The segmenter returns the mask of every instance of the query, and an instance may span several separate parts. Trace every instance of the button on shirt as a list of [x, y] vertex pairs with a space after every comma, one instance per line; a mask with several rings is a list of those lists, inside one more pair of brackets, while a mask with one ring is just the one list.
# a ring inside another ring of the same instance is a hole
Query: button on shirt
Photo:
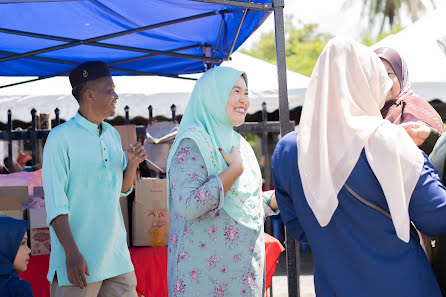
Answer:
[[125, 229], [119, 201], [120, 196], [128, 195], [132, 188], [126, 193], [121, 193], [123, 177], [123, 172], [126, 166], [126, 160], [122, 149], [120, 137], [117, 131], [108, 123], [102, 122], [102, 131], [100, 135], [98, 125], [89, 121], [77, 113], [75, 117], [52, 130], [45, 145], [43, 157], [43, 170], [42, 177], [44, 189], [47, 214], [47, 222], [50, 227], [51, 243], [50, 265], [47, 277], [51, 284], [56, 271], [58, 280], [60, 286], [71, 285], [67, 276], [64, 250], [55, 233], [51, 223], [53, 219], [60, 215], [66, 214], [76, 243], [88, 266], [90, 274], [87, 278], [88, 283], [96, 282], [129, 272], [134, 270], [127, 245]]

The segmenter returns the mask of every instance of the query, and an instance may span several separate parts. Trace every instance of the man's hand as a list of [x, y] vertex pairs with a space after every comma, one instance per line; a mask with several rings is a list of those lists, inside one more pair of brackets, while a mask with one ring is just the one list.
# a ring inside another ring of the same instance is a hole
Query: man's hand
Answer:
[[130, 148], [127, 152], [128, 164], [124, 171], [121, 192], [125, 193], [129, 190], [135, 179], [137, 167], [142, 162], [147, 158], [147, 156], [141, 144], [137, 143], [130, 146]]
[[77, 245], [74, 240], [68, 220], [68, 215], [64, 214], [58, 216], [50, 223], [53, 227], [57, 237], [63, 247], [65, 252], [66, 260], [67, 275], [69, 280], [73, 285], [82, 289], [87, 287], [87, 283], [85, 275], [91, 276], [90, 275], [87, 264], [81, 253], [80, 253]]
[[128, 165], [133, 168], [135, 168], [142, 162], [147, 158], [147, 156], [142, 145], [139, 143], [135, 143], [137, 144], [130, 145], [130, 149], [127, 152], [128, 161]]
[[418, 146], [422, 145], [424, 142], [428, 137], [430, 133], [430, 127], [422, 123], [416, 122], [406, 122], [408, 123], [403, 123], [399, 126], [402, 126], [415, 143]]
[[87, 264], [84, 258], [80, 252], [76, 251], [77, 252], [67, 253], [66, 256], [66, 261], [67, 273], [69, 281], [75, 286], [84, 289], [87, 285], [86, 276], [84, 275], [90, 276]]

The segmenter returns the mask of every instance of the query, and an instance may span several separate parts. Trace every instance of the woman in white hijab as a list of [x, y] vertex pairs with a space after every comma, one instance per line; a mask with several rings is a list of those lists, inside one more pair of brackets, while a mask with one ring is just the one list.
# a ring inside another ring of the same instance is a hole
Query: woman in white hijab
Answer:
[[433, 167], [407, 134], [405, 130], [383, 119], [380, 112], [392, 84], [381, 61], [370, 49], [356, 42], [335, 37], [328, 43], [315, 66], [307, 92], [298, 131], [286, 135], [277, 146], [273, 158], [273, 173], [276, 196], [284, 222], [295, 239], [309, 242], [313, 251], [315, 264], [314, 277], [317, 296], [330, 297], [422, 296], [441, 297], [438, 286], [411, 222], [421, 231], [429, 235], [446, 233], [446, 191]]

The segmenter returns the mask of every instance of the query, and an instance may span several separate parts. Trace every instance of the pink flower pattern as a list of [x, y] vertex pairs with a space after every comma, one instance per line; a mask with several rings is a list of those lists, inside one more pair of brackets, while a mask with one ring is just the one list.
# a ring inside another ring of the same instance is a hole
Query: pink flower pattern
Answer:
[[189, 275], [192, 282], [196, 284], [198, 284], [200, 282], [201, 276], [201, 271], [199, 269], [195, 269], [191, 271], [190, 271]]
[[179, 263], [183, 261], [187, 258], [187, 253], [183, 251], [181, 252], [180, 252], [178, 256], [177, 263]]
[[177, 234], [173, 234], [173, 236], [171, 236], [171, 244], [176, 247], [177, 247], [178, 240], [178, 236]]
[[241, 255], [239, 254], [237, 254], [233, 256], [234, 263], [235, 262], [240, 262], [241, 258]]
[[213, 226], [209, 227], [208, 231], [210, 235], [215, 233], [216, 232], [215, 227], [216, 226]]
[[254, 273], [249, 273], [242, 276], [242, 282], [250, 286], [255, 286], [255, 278]]
[[207, 260], [207, 266], [208, 268], [215, 267], [215, 266], [217, 262], [217, 258], [213, 256], [210, 256]]
[[224, 232], [225, 238], [228, 242], [229, 241], [233, 242], [234, 240], [239, 238], [239, 233], [237, 229], [233, 228], [231, 227], [233, 226], [228, 226], [230, 227], [225, 227]]
[[184, 294], [185, 292], [185, 288], [184, 281], [182, 280], [178, 280], [175, 285], [174, 292], [175, 290], [175, 296], [179, 296], [179, 293]]
[[231, 296], [262, 297], [263, 288], [263, 277], [264, 249], [255, 245], [264, 243], [258, 237], [263, 235], [263, 230], [256, 232], [243, 227], [230, 217], [223, 209], [217, 210], [222, 195], [223, 189], [218, 178], [208, 177], [205, 163], [195, 143], [189, 139], [185, 139], [179, 146], [170, 168], [171, 227], [168, 253], [168, 280], [169, 296], [181, 297], [188, 296], [224, 297]]
[[193, 173], [188, 174], [186, 175], [190, 177], [193, 179], [197, 179], [198, 177], [199, 176]]
[[222, 283], [217, 283], [214, 288], [214, 292], [213, 297], [222, 297], [226, 296], [227, 290], [228, 289], [226, 284], [225, 283], [221, 284]]

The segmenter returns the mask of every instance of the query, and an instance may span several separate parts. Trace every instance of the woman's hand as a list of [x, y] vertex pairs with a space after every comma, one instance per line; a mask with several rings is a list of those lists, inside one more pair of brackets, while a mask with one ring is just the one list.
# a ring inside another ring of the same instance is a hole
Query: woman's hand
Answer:
[[418, 146], [422, 145], [429, 135], [431, 130], [430, 130], [429, 126], [426, 125], [422, 123], [416, 122], [406, 122], [408, 123], [403, 123], [399, 126], [402, 126], [415, 143]]
[[272, 193], [271, 199], [269, 203], [269, 207], [273, 210], [276, 211], [278, 208], [278, 206], [276, 198], [275, 191], [273, 191], [273, 195]]
[[225, 170], [219, 175], [223, 186], [224, 193], [225, 195], [233, 185], [237, 179], [241, 176], [244, 170], [243, 161], [241, 157], [241, 153], [236, 146], [233, 146], [230, 155], [222, 149], [220, 147], [219, 150], [225, 160], [229, 166], [226, 170]]
[[239, 176], [243, 173], [244, 167], [243, 162], [240, 151], [239, 150], [236, 146], [232, 146], [232, 150], [230, 154], [229, 154], [222, 149], [220, 147], [219, 150], [222, 155], [224, 159], [230, 167], [235, 169], [239, 174]]

